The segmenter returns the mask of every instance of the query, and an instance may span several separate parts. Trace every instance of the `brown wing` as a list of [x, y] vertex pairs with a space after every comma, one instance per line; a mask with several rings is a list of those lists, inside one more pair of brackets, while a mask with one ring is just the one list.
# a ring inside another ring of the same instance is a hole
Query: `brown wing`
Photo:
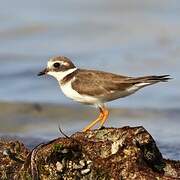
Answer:
[[110, 91], [123, 91], [127, 88], [133, 85], [126, 80], [130, 79], [130, 77], [113, 74], [100, 71], [88, 70], [79, 70], [75, 77], [76, 77], [74, 82], [72, 84], [72, 88], [79, 92], [79, 93], [89, 95], [94, 95], [99, 96], [110, 93]]
[[[124, 91], [134, 85], [142, 83], [149, 83], [146, 85], [142, 85], [142, 87], [153, 84], [159, 82], [164, 82], [171, 79], [167, 77], [170, 75], [156, 76], [149, 76], [133, 78], [134, 77], [123, 76], [110, 73], [102, 72], [104, 71], [85, 70], [79, 69], [75, 76], [75, 80], [72, 84], [72, 88], [79, 92], [79, 93], [88, 95], [103, 96], [110, 93], [120, 91]], [[138, 87], [141, 88], [141, 86]]]

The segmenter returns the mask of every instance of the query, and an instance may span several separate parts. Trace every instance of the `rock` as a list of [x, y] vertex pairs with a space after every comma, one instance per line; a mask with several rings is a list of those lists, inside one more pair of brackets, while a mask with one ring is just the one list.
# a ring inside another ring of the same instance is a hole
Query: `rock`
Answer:
[[58, 172], [62, 172], [63, 170], [63, 164], [59, 162], [56, 163], [56, 168]]
[[135, 179], [139, 180], [144, 179], [148, 180], [159, 179], [163, 180], [174, 179], [180, 179], [180, 161], [167, 160], [163, 158], [152, 137], [143, 127], [125, 127], [121, 128], [107, 128], [100, 130], [96, 130], [85, 132], [78, 132], [70, 137], [56, 139], [46, 144], [40, 144], [31, 151], [25, 148], [23, 144], [17, 141], [0, 141], [0, 179], [45, 179], [77, 179], [88, 180], [101, 179], [105, 180], [114, 179], [114, 180], [125, 179], [131, 180]]

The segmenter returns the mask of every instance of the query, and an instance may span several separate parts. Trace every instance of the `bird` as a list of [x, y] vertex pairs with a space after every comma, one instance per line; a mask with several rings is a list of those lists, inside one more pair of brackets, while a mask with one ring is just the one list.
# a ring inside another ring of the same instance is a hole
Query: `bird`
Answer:
[[126, 76], [98, 70], [93, 70], [77, 68], [72, 61], [68, 58], [64, 56], [57, 56], [49, 58], [47, 63], [47, 67], [45, 69], [38, 73], [38, 76], [47, 75], [53, 76], [57, 80], [64, 95], [73, 100], [81, 103], [91, 105], [95, 105], [99, 110], [99, 116], [82, 130], [84, 132], [90, 130], [98, 123], [100, 124], [99, 129], [103, 128], [106, 121], [109, 115], [109, 111], [106, 103], [110, 101], [116, 100], [116, 99], [125, 97], [133, 94], [139, 90], [147, 86], [155, 84], [161, 82], [166, 82], [170, 79], [170, 75], [155, 75], [136, 77]]

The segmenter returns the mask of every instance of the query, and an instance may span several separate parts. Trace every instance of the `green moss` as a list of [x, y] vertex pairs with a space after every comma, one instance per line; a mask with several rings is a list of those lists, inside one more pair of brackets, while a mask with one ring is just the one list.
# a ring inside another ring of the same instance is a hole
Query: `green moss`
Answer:
[[54, 152], [60, 152], [63, 148], [63, 144], [54, 144], [53, 149]]

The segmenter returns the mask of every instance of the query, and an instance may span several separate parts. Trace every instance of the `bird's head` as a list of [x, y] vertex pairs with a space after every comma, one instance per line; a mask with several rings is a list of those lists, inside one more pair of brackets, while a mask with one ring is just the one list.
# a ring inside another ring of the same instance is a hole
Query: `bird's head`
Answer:
[[57, 57], [50, 58], [47, 64], [47, 66], [44, 70], [39, 73], [38, 72], [38, 76], [47, 75], [45, 74], [50, 75], [54, 77], [59, 81], [60, 81], [67, 75], [71, 73], [77, 69], [70, 59], [66, 58], [68, 57], [61, 56], [57, 56]]

